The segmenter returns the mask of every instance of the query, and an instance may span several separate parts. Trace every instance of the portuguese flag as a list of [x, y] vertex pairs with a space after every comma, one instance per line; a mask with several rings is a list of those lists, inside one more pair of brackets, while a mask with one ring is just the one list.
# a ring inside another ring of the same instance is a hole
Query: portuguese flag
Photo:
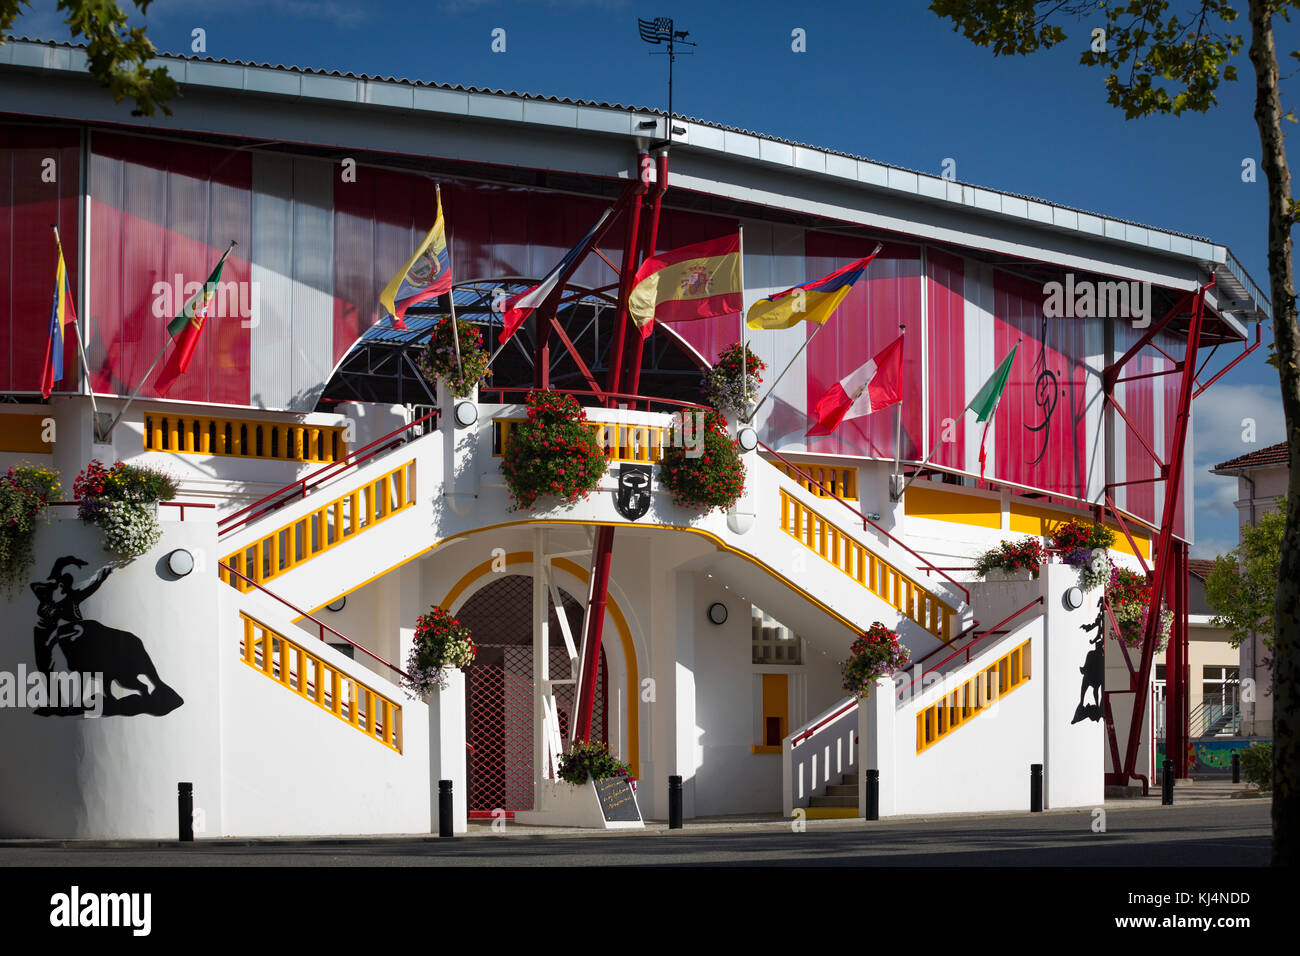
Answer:
[[164, 397], [177, 380], [188, 368], [216, 293], [224, 265], [234, 243], [232, 242], [200, 290], [187, 302], [182, 310], [167, 326], [168, 335], [175, 342], [175, 346], [154, 384], [154, 389], [157, 395]]
[[992, 375], [984, 384], [966, 407], [977, 414], [976, 421], [985, 423], [981, 438], [979, 457], [980, 469], [980, 486], [982, 487], [984, 479], [986, 460], [985, 442], [989, 425], [1004, 392], [1012, 365], [1019, 343], [1017, 342]]

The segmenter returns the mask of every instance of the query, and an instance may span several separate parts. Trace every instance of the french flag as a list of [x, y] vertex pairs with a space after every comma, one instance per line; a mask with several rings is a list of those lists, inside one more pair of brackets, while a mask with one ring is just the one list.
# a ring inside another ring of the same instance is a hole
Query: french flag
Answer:
[[900, 335], [866, 363], [829, 388], [812, 410], [818, 421], [806, 434], [811, 437], [828, 435], [845, 420], [866, 416], [901, 402], [901, 375], [904, 338]]
[[499, 343], [505, 343], [524, 323], [536, 308], [540, 306], [556, 287], [567, 280], [578, 260], [587, 250], [594, 236], [613, 212], [612, 207], [605, 211], [596, 223], [574, 248], [569, 251], [541, 282], [522, 293], [505, 300], [503, 307], [504, 327], [499, 339]]

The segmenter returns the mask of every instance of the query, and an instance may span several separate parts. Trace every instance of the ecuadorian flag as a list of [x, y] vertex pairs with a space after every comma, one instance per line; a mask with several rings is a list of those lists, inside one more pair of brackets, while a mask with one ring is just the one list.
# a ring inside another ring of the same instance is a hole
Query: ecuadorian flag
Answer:
[[432, 228], [411, 257], [383, 290], [380, 296], [381, 305], [393, 318], [394, 328], [405, 329], [404, 314], [411, 305], [451, 292], [452, 274], [445, 232], [445, 226], [439, 190], [437, 201], [437, 214]]
[[49, 335], [44, 362], [41, 384], [41, 392], [44, 399], [49, 397], [56, 382], [61, 382], [64, 376], [65, 326], [76, 322], [76, 317], [60, 242], [56, 239], [57, 256], [56, 279], [49, 323]]
[[821, 324], [828, 320], [878, 252], [878, 248], [869, 255], [851, 263], [823, 278], [800, 285], [755, 302], [747, 314], [747, 326], [752, 329], [787, 329], [804, 320]]

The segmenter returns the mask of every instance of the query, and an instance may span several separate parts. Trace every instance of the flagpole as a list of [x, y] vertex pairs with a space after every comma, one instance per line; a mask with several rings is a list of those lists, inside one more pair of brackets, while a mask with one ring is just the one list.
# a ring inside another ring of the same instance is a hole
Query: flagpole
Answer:
[[[745, 312], [744, 291], [743, 223], [738, 223], [738, 255], [740, 279], [741, 305], [740, 318], [742, 353], [742, 375], [741, 379], [742, 401], [742, 414], [739, 419], [748, 423], [752, 423], [752, 416], [748, 415], [749, 409], [747, 374], [747, 324]], [[671, 115], [669, 121], [671, 123]]]
[[[797, 360], [815, 337], [824, 327], [830, 324], [831, 319], [829, 317], [826, 322], [817, 324], [817, 328], [804, 340], [796, 354], [778, 376], [774, 380], [769, 388], [752, 412], [749, 421], [751, 421], [765, 402], [774, 392], [776, 387]], [[875, 248], [867, 258], [871, 258], [878, 254], [883, 247], [883, 243], [878, 242]], [[835, 314], [839, 314], [837, 309]]]
[[[458, 325], [455, 308], [454, 297], [454, 289], [449, 288], [448, 293], [450, 307], [454, 345], [458, 376], [463, 379], [463, 369], [458, 334]], [[446, 230], [446, 241], [448, 260], [448, 269], [452, 270], [452, 233], [450, 227], [446, 226], [447, 220], [443, 216], [443, 220]], [[440, 184], [435, 184], [437, 207], [441, 214], [441, 205]]]
[[[172, 340], [170, 334], [165, 340], [162, 347], [155, 357], [142, 377], [118, 413], [103, 431], [105, 442], [110, 438], [113, 430], [137, 396], [157, 364], [162, 358]], [[236, 240], [232, 240], [221, 258], [224, 259], [237, 244]]]
[[[891, 487], [896, 484], [901, 471], [900, 465], [901, 457], [901, 417], [902, 397], [900, 389], [899, 401], [895, 407], [895, 417], [896, 421], [895, 436], [895, 459]], [[905, 340], [906, 324], [900, 324], [900, 340]], [[901, 489], [898, 496], [901, 497]]]
[[[78, 346], [78, 352], [86, 379], [86, 385], [92, 405], [92, 421], [96, 420], [98, 415], [96, 399], [93, 389], [90, 383], [90, 373], [83, 340], [79, 328], [79, 317], [74, 313], [74, 319], [73, 324]], [[56, 240], [56, 246], [62, 259], [61, 238], [56, 224], [51, 224]]]

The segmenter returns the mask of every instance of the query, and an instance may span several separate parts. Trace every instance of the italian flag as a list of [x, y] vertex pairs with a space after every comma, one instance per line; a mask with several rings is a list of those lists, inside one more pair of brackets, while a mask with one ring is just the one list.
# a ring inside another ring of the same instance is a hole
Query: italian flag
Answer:
[[980, 471], [980, 486], [983, 486], [986, 462], [986, 449], [985, 445], [989, 424], [997, 408], [1005, 388], [1019, 343], [1017, 342], [995, 371], [968, 404], [967, 409], [976, 412], [976, 421], [986, 423], [982, 433], [979, 455]]
[[175, 346], [154, 384], [154, 390], [158, 396], [164, 397], [177, 380], [188, 368], [195, 350], [212, 302], [215, 296], [225, 262], [234, 244], [232, 243], [223, 255], [201, 289], [186, 304], [180, 313], [167, 326], [168, 335], [175, 342]]
[[903, 339], [901, 335], [866, 363], [832, 386], [816, 403], [813, 412], [817, 419], [816, 423], [807, 433], [808, 437], [828, 435], [845, 420], [866, 416], [901, 402], [901, 372], [903, 352]]

